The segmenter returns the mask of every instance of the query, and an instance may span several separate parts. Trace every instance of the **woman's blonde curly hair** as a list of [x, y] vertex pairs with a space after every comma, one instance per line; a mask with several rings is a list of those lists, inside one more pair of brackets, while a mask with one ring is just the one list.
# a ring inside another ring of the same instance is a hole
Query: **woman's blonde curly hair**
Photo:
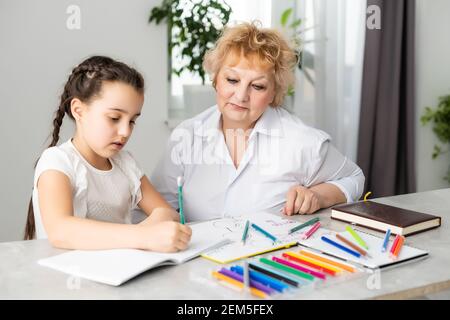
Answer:
[[203, 63], [203, 67], [210, 77], [215, 88], [217, 76], [226, 59], [231, 52], [239, 58], [244, 57], [252, 63], [256, 63], [272, 70], [275, 87], [275, 95], [271, 105], [276, 107], [281, 105], [289, 88], [294, 82], [294, 69], [298, 61], [297, 54], [289, 45], [287, 40], [276, 30], [258, 27], [257, 22], [242, 23], [232, 27], [226, 27], [221, 36], [217, 41], [214, 48], [210, 49], [205, 55]]

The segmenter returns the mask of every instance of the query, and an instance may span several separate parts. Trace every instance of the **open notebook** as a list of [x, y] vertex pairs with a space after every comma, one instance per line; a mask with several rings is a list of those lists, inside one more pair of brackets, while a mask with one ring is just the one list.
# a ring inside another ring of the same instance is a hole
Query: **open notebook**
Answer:
[[[290, 235], [289, 230], [298, 225], [299, 222], [271, 214], [261, 212], [249, 215], [232, 217], [209, 222], [211, 230], [216, 234], [230, 240], [230, 243], [206, 252], [201, 256], [218, 263], [229, 263], [238, 260], [257, 255], [297, 245], [299, 238], [300, 232]], [[275, 243], [264, 235], [250, 227], [245, 245], [241, 241], [245, 225], [247, 220], [257, 225], [278, 239]]]
[[[346, 245], [336, 237], [336, 232], [327, 229], [321, 228], [309, 240], [299, 240], [300, 245], [342, 260], [372, 269], [385, 269], [428, 257], [428, 252], [410, 246], [405, 244], [402, 248], [397, 259], [393, 260], [389, 255], [389, 250], [392, 245], [394, 237], [391, 237], [389, 243], [387, 252], [381, 252], [381, 249], [384, 239], [368, 233], [357, 230], [356, 232], [367, 245], [369, 249], [367, 251], [371, 257], [364, 257], [358, 258], [339, 249], [321, 240], [321, 236], [325, 235], [330, 239], [344, 246], [349, 247]], [[347, 231], [337, 233], [339, 234], [348, 240], [356, 244], [351, 235]]]
[[158, 266], [165, 265], [174, 265], [183, 263], [198, 256], [203, 252], [209, 249], [226, 244], [229, 240], [225, 238], [216, 236], [214, 233], [208, 231], [209, 222], [191, 225], [192, 231], [192, 236], [191, 241], [187, 250], [176, 253], [158, 253], [134, 249], [91, 250], [93, 251], [76, 250], [71, 251], [51, 257], [39, 260], [39, 264], [71, 275], [114, 286], [118, 286], [143, 272]]

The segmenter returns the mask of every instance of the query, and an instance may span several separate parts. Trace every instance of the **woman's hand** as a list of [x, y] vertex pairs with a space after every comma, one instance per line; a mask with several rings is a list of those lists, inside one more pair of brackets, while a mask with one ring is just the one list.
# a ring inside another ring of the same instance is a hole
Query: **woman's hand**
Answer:
[[283, 209], [283, 213], [289, 216], [296, 214], [311, 214], [322, 208], [321, 207], [321, 202], [320, 195], [314, 191], [310, 189], [306, 188], [302, 186], [297, 185], [290, 188], [287, 194], [287, 198], [285, 206]]
[[191, 238], [192, 230], [189, 226], [180, 224], [180, 223], [173, 221], [164, 221], [156, 223], [152, 222], [145, 222], [145, 220], [139, 224], [140, 228], [140, 237], [142, 240], [142, 249], [167, 253], [180, 251], [187, 248]]

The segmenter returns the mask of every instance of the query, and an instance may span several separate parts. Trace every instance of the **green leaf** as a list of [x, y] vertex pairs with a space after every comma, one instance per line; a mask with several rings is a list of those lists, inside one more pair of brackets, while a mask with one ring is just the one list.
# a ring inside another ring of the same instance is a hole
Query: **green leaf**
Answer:
[[289, 8], [284, 11], [283, 12], [281, 16], [280, 22], [283, 27], [285, 27], [289, 18], [293, 11], [293, 9], [291, 8]]
[[301, 26], [302, 20], [303, 19], [298, 19], [296, 20], [292, 23], [291, 23], [289, 27], [293, 29], [297, 28], [300, 24]]

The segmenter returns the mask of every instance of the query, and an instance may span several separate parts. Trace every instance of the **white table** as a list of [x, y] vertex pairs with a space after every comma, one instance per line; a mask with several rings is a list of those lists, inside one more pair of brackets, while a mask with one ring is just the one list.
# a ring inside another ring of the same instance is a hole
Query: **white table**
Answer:
[[[0, 243], [0, 299], [195, 299], [248, 299], [253, 297], [218, 285], [210, 276], [211, 271], [218, 269], [220, 265], [202, 258], [197, 258], [182, 265], [161, 267], [146, 272], [117, 288], [82, 279], [78, 281], [67, 275], [36, 264], [37, 259], [54, 255], [65, 251], [51, 247], [46, 240], [35, 240]], [[424, 260], [381, 272], [380, 289], [369, 289], [367, 283], [369, 276], [361, 277], [314, 290], [298, 291], [294, 298], [303, 299], [368, 299], [391, 298], [412, 298], [430, 294], [450, 288], [450, 232], [449, 228], [450, 214], [450, 189], [432, 191], [377, 199], [375, 201], [408, 209], [431, 213], [442, 217], [442, 227], [433, 230], [407, 237], [407, 244], [429, 251], [430, 256]], [[344, 231], [345, 223], [330, 219], [330, 208], [318, 213], [324, 227], [337, 231]], [[368, 229], [357, 228], [370, 233], [381, 234]]]

